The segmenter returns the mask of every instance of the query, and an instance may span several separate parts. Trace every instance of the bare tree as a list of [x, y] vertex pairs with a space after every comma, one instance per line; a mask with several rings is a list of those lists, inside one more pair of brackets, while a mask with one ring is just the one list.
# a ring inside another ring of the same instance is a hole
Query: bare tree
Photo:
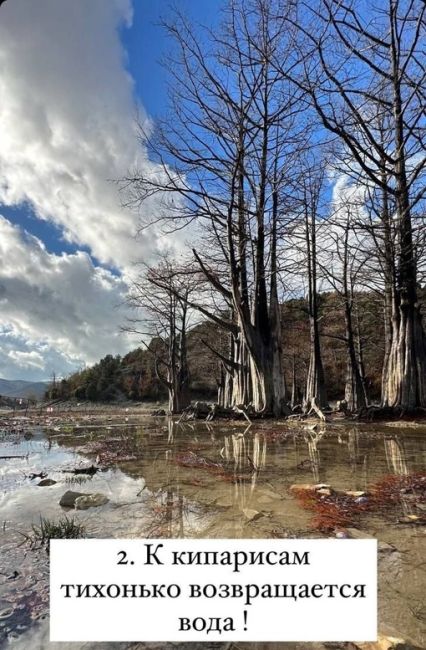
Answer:
[[344, 341], [347, 358], [345, 386], [345, 396], [346, 408], [351, 412], [363, 409], [367, 406], [367, 400], [359, 326], [355, 316], [356, 300], [355, 291], [359, 281], [360, 273], [364, 266], [365, 259], [362, 250], [362, 244], [356, 236], [353, 229], [353, 219], [350, 203], [346, 202], [343, 206], [335, 205], [335, 214], [330, 217], [327, 223], [327, 231], [324, 237], [326, 241], [321, 266], [322, 272], [340, 299], [340, 306], [343, 310], [344, 316], [344, 334], [336, 337]]
[[[290, 249], [288, 256], [294, 260], [292, 265], [287, 264], [287, 272], [294, 276], [296, 292], [300, 292], [306, 282], [306, 310], [309, 322], [309, 362], [305, 388], [303, 410], [308, 414], [312, 409], [323, 419], [322, 409], [327, 406], [327, 402], [324, 373], [321, 353], [320, 322], [318, 291], [317, 233], [323, 217], [321, 206], [325, 161], [309, 161], [304, 156], [303, 173], [298, 184], [298, 198], [294, 207], [295, 218], [286, 226], [287, 234], [287, 245]], [[293, 363], [293, 389], [295, 381], [295, 368]]]
[[150, 153], [161, 167], [161, 172], [154, 175], [136, 171], [125, 180], [130, 204], [137, 205], [154, 195], [163, 196], [164, 208], [159, 218], [173, 227], [196, 223], [205, 227], [215, 244], [215, 255], [220, 258], [219, 269], [198, 246], [193, 250], [194, 258], [205, 278], [230, 307], [231, 319], [224, 319], [204, 308], [202, 313], [229, 330], [232, 335], [232, 356], [228, 368], [233, 370], [232, 399], [234, 404], [251, 402], [257, 412], [281, 414], [287, 411], [283, 368], [277, 261], [279, 225], [285, 211], [288, 177], [301, 141], [306, 141], [306, 129], [300, 118], [300, 94], [273, 62], [286, 50], [290, 53], [291, 34], [286, 27], [285, 15], [279, 18], [278, 6], [285, 13], [293, 11], [292, 3], [252, 0], [231, 2], [225, 16], [226, 23], [217, 34], [208, 33], [208, 41], [200, 39], [181, 16], [165, 26], [175, 42], [177, 54], [169, 68], [177, 83], [171, 92], [173, 117], [158, 126], [154, 137], [149, 139]]
[[[371, 183], [395, 202], [394, 226], [396, 233], [396, 299], [392, 304], [391, 332], [384, 372], [383, 405], [408, 409], [426, 405], [426, 344], [417, 294], [416, 252], [413, 240], [413, 220], [417, 209], [425, 197], [425, 115], [424, 111], [426, 71], [422, 61], [422, 46], [425, 36], [426, 4], [420, 0], [383, 0], [373, 6], [369, 2], [349, 0], [317, 0], [311, 3], [300, 2], [305, 15], [291, 25], [297, 27], [304, 40], [297, 74], [291, 75], [298, 88], [306, 92], [325, 129], [332, 133], [341, 144], [340, 159], [345, 162], [346, 173], [358, 182]], [[386, 138], [371, 119], [379, 114], [385, 117], [381, 122], [387, 129]]]
[[125, 330], [143, 335], [142, 343], [148, 352], [153, 356], [157, 378], [167, 390], [169, 398], [169, 410], [171, 414], [180, 412], [190, 404], [189, 380], [190, 381], [187, 356], [187, 333], [189, 325], [189, 309], [188, 302], [194, 289], [193, 279], [180, 273], [169, 257], [165, 256], [156, 267], [145, 267], [143, 275], [134, 281], [128, 296], [128, 305], [136, 312], [136, 316], [128, 321]]
[[321, 355], [321, 348], [319, 326], [318, 291], [317, 282], [317, 232], [319, 221], [318, 209], [323, 181], [323, 171], [306, 170], [306, 174], [302, 182], [303, 192], [303, 213], [306, 256], [306, 264], [308, 280], [308, 309], [310, 329], [310, 359], [307, 380], [304, 409], [308, 412], [312, 409], [323, 417], [321, 411], [327, 404], [324, 373]]

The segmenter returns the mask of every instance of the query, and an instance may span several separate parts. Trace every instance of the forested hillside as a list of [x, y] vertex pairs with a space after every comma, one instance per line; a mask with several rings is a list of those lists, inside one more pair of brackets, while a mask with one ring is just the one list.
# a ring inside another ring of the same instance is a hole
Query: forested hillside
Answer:
[[[122, 357], [107, 355], [95, 365], [74, 374], [49, 386], [46, 396], [50, 399], [60, 398], [67, 399], [110, 401], [119, 399], [140, 400], [155, 400], [166, 399], [168, 392], [156, 375], [154, 359], [161, 354], [161, 343], [153, 338], [148, 349], [138, 348]], [[344, 336], [344, 321], [341, 302], [336, 294], [326, 293], [319, 295], [319, 306], [321, 318], [321, 334], [325, 377], [328, 399], [343, 399], [343, 391], [347, 363]], [[191, 396], [195, 397], [216, 399], [217, 385], [220, 378], [220, 365], [217, 357], [206, 344], [226, 352], [227, 342], [218, 326], [208, 320], [190, 330], [188, 334], [188, 355]], [[290, 400], [293, 381], [293, 363], [296, 377], [296, 398], [301, 401], [308, 371], [310, 350], [309, 341], [309, 322], [306, 300], [294, 299], [282, 304], [282, 335], [286, 343], [283, 361]], [[369, 398], [376, 401], [380, 396], [381, 374], [384, 350], [383, 332], [381, 313], [381, 302], [370, 294], [359, 294], [357, 298], [357, 311], [356, 318]]]

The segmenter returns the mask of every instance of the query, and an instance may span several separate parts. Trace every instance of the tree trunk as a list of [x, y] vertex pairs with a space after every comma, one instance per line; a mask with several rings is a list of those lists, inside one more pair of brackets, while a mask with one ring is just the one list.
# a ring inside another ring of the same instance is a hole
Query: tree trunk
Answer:
[[365, 404], [368, 405], [368, 391], [365, 368], [364, 357], [364, 347], [362, 342], [359, 319], [358, 307], [356, 307], [356, 342], [357, 362], [359, 370], [363, 391], [364, 396]]
[[346, 331], [347, 353], [347, 367], [345, 389], [345, 400], [347, 404], [347, 409], [352, 412], [360, 409], [366, 407], [366, 398], [356, 352], [353, 330], [351, 305], [346, 299], [345, 306], [345, 321]]
[[176, 377], [174, 381], [170, 383], [169, 390], [169, 410], [171, 414], [176, 414], [181, 412], [189, 405], [191, 401], [188, 381], [182, 382], [179, 377]]
[[426, 406], [426, 345], [420, 310], [416, 302], [404, 297], [401, 301], [399, 312], [399, 326], [395, 332], [389, 357], [383, 402], [383, 406], [398, 407], [409, 410]]
[[[311, 211], [311, 215], [309, 220], [308, 211], [307, 198], [305, 195], [305, 231], [307, 262], [308, 282], [308, 301], [310, 332], [310, 359], [307, 379], [304, 409], [307, 412], [315, 406], [320, 409], [322, 409], [327, 406], [327, 401], [324, 374], [321, 353], [318, 320], [317, 285], [316, 227], [316, 217], [313, 205], [310, 207]], [[311, 201], [314, 205], [315, 197], [311, 195]]]
[[304, 409], [306, 411], [310, 410], [313, 400], [321, 409], [327, 406], [327, 400], [325, 388], [324, 374], [323, 369], [320, 349], [319, 338], [318, 325], [314, 317], [310, 317], [310, 343], [311, 349], [309, 366], [307, 378]]
[[250, 360], [250, 364], [253, 390], [253, 405], [256, 412], [268, 414], [272, 414], [276, 417], [288, 413], [283, 392], [283, 377], [281, 369], [281, 361], [277, 360], [275, 351], [273, 345], [267, 346], [259, 342], [253, 349]]
[[384, 405], [386, 401], [385, 394], [386, 396], [389, 367], [389, 361], [392, 345], [394, 325], [393, 324], [393, 313], [395, 313], [395, 309], [394, 305], [395, 299], [395, 289], [389, 276], [385, 274], [384, 302], [383, 305], [384, 331], [384, 354], [382, 371], [381, 392], [381, 400]]
[[296, 405], [297, 403], [297, 394], [296, 373], [296, 365], [295, 354], [293, 354], [292, 361], [292, 382], [291, 399], [290, 404], [292, 410]]
[[230, 402], [229, 406], [241, 405], [248, 406], [251, 402], [252, 398], [250, 373], [249, 368], [249, 357], [247, 348], [240, 333], [233, 341], [232, 349], [233, 359], [233, 368], [232, 383], [230, 395]]
[[401, 93], [396, 22], [396, 7], [391, 3], [391, 45], [390, 49], [393, 84], [393, 108], [395, 127], [395, 159], [396, 205], [399, 240], [398, 261], [399, 314], [393, 313], [394, 330], [392, 344], [389, 356], [384, 397], [384, 406], [397, 407], [409, 410], [426, 406], [426, 344], [420, 309], [417, 298], [416, 275], [416, 264], [413, 243], [409, 192], [406, 173], [406, 155], [404, 143], [404, 128]]

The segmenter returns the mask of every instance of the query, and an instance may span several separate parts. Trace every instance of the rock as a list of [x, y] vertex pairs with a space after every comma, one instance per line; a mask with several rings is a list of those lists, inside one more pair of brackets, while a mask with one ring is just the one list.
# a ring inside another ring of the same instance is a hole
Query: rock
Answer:
[[76, 499], [85, 496], [89, 496], [88, 493], [84, 493], [76, 492], [68, 490], [62, 496], [59, 502], [59, 506], [65, 507], [74, 508]]
[[323, 496], [331, 496], [332, 492], [333, 491], [329, 488], [321, 488], [316, 490], [317, 493], [322, 495]]
[[253, 509], [248, 508], [244, 508], [243, 511], [244, 516], [249, 520], [247, 521], [253, 521], [260, 518], [260, 517], [264, 516], [262, 512], [257, 511]]
[[360, 496], [356, 498], [355, 501], [356, 504], [360, 505], [364, 504], [368, 502], [368, 497], [366, 496]]
[[337, 530], [335, 530], [335, 537], [338, 539], [346, 539], [350, 538], [350, 536], [347, 530], [341, 529]]
[[361, 643], [357, 643], [356, 646], [359, 650], [422, 650], [419, 648], [406, 642], [402, 639], [393, 637], [385, 636], [379, 634], [377, 642]]
[[41, 486], [49, 486], [53, 485], [57, 483], [58, 482], [52, 479], [43, 479], [36, 485]]
[[100, 493], [91, 494], [80, 496], [75, 500], [75, 508], [80, 510], [84, 510], [92, 507], [96, 507], [107, 504], [109, 500], [105, 495]]
[[407, 524], [426, 525], [426, 518], [425, 516], [410, 514], [404, 517], [403, 517], [398, 520], [398, 523], [405, 524]]
[[14, 611], [13, 608], [6, 608], [0, 611], [0, 620], [8, 618], [12, 615]]
[[388, 553], [395, 552], [398, 550], [395, 547], [388, 543], [383, 541], [378, 541], [378, 552], [384, 553]]
[[349, 527], [346, 530], [349, 536], [349, 538], [358, 539], [375, 539], [375, 537], [374, 536], [369, 534], [364, 531], [361, 531], [355, 528]]
[[295, 484], [290, 487], [290, 491], [293, 492], [307, 491], [310, 492], [317, 492], [320, 490], [330, 490], [331, 494], [331, 486], [327, 484]]

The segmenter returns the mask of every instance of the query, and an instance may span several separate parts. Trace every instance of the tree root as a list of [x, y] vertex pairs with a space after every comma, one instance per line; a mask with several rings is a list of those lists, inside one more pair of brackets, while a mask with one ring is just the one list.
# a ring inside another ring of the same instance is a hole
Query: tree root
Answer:
[[246, 406], [242, 404], [236, 405], [231, 408], [221, 406], [216, 403], [210, 405], [204, 402], [198, 402], [192, 404], [183, 410], [178, 422], [178, 424], [182, 422], [187, 422], [199, 419], [203, 419], [208, 422], [217, 418], [232, 419], [238, 418], [242, 416], [246, 419], [249, 424], [253, 424], [249, 416], [256, 415], [253, 410], [251, 405]]
[[248, 416], [247, 411], [248, 411], [250, 407], [246, 407], [243, 405], [236, 405], [232, 408], [234, 412], [239, 414], [241, 413], [245, 418], [249, 424], [252, 424], [252, 422]]
[[316, 397], [313, 397], [308, 404], [306, 411], [310, 406], [310, 408], [307, 414], [309, 416], [314, 412], [318, 417], [321, 421], [326, 422], [326, 417], [323, 411], [319, 406], [316, 401]]

